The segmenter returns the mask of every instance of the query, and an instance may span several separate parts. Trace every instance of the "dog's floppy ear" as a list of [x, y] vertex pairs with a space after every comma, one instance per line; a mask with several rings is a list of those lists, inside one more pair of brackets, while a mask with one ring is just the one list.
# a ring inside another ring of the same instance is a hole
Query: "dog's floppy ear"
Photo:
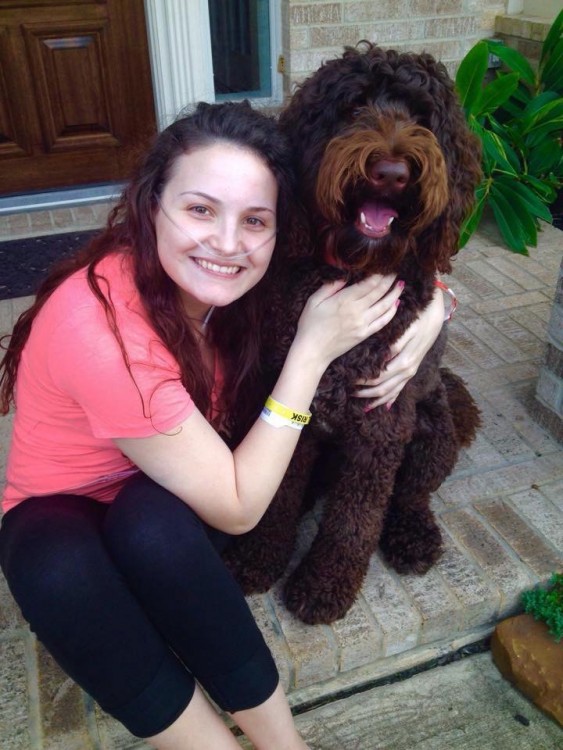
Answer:
[[425, 233], [421, 241], [427, 241], [428, 247], [423, 253], [435, 262], [436, 270], [445, 273], [451, 271], [450, 258], [457, 253], [461, 226], [473, 205], [475, 196], [475, 190], [481, 178], [481, 148], [480, 141], [469, 129], [452, 81], [445, 67], [430, 56], [422, 54], [419, 58], [419, 62], [428, 72], [428, 88], [433, 100], [433, 106], [430, 112], [428, 125], [438, 140], [447, 164], [450, 199], [446, 211]]
[[318, 167], [326, 144], [341, 128], [343, 123], [350, 119], [354, 107], [365, 100], [365, 92], [371, 89], [374, 83], [373, 60], [364, 54], [365, 48], [371, 50], [370, 55], [378, 54], [384, 59], [385, 53], [365, 41], [356, 48], [346, 47], [343, 56], [324, 62], [319, 69], [298, 85], [290, 101], [281, 112], [279, 120], [280, 126], [292, 141], [299, 173], [299, 179], [304, 195], [313, 195]]

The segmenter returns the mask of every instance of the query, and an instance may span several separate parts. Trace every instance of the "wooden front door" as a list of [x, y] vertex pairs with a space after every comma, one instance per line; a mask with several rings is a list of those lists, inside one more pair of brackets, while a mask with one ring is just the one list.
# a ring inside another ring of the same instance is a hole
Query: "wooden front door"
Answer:
[[0, 195], [120, 180], [127, 177], [136, 154], [156, 129], [143, 0], [31, 0], [16, 2], [0, 0]]

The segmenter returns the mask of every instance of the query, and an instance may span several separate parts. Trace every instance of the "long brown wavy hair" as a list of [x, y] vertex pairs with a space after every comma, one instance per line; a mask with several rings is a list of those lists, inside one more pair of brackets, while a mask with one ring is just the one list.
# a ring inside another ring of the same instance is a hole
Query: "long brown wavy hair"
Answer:
[[108, 322], [121, 348], [125, 363], [131, 373], [123, 341], [117, 326], [115, 312], [110, 296], [101, 290], [108, 284], [96, 271], [97, 263], [116, 250], [129, 254], [132, 259], [135, 283], [153, 328], [179, 364], [183, 384], [202, 413], [208, 413], [213, 378], [203, 363], [193, 328], [186, 316], [175, 284], [165, 273], [158, 259], [154, 219], [158, 202], [177, 159], [186, 153], [222, 141], [246, 148], [263, 160], [276, 178], [278, 186], [277, 217], [278, 234], [273, 259], [264, 278], [240, 299], [225, 307], [215, 310], [208, 327], [208, 336], [221, 357], [225, 378], [222, 398], [219, 404], [224, 423], [232, 404], [237, 403], [237, 411], [248, 402], [248, 412], [260, 373], [259, 355], [262, 314], [268, 295], [268, 289], [292, 230], [296, 213], [294, 203], [295, 189], [291, 150], [274, 119], [254, 110], [248, 102], [215, 104], [200, 103], [192, 113], [180, 117], [156, 137], [152, 147], [142, 159], [118, 203], [110, 213], [105, 228], [80, 252], [58, 265], [41, 284], [33, 305], [19, 317], [5, 347], [6, 353], [0, 363], [0, 413], [6, 414], [15, 399], [15, 385], [20, 358], [35, 319], [50, 296], [62, 282], [79, 269], [86, 269], [88, 284], [105, 311]]

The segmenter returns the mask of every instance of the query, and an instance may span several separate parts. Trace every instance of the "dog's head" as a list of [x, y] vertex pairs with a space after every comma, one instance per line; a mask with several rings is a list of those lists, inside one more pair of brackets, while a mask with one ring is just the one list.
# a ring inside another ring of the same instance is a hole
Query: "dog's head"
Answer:
[[450, 258], [457, 250], [460, 225], [473, 202], [474, 190], [480, 175], [480, 151], [478, 142], [469, 131], [446, 69], [430, 56], [385, 51], [367, 43], [360, 49], [347, 48], [343, 56], [328, 62], [302, 84], [280, 117], [281, 126], [291, 136], [296, 151], [302, 196], [313, 222], [318, 252], [333, 263], [359, 272], [396, 272], [407, 254], [413, 254], [424, 272], [450, 271]]

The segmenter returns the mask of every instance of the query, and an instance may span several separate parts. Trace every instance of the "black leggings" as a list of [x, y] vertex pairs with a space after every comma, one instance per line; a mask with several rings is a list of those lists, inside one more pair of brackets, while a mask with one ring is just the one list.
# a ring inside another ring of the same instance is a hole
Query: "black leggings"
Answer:
[[34, 632], [65, 671], [110, 714], [123, 723], [132, 734], [145, 738], [165, 730], [183, 711], [192, 698], [196, 678], [221, 709], [232, 712], [258, 706], [272, 694], [278, 683], [278, 674], [271, 655], [240, 590], [224, 566], [219, 553], [229, 537], [206, 526], [185, 503], [141, 474], [130, 480], [109, 506], [78, 495], [58, 495], [28, 499], [5, 514], [0, 532], [0, 563], [13, 595]]

